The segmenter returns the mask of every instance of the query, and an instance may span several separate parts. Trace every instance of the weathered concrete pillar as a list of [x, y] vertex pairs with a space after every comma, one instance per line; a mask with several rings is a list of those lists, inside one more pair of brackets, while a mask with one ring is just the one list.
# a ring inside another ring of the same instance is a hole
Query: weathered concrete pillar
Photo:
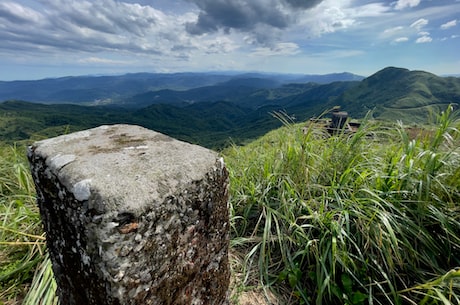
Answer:
[[175, 140], [164, 135], [137, 126], [125, 125], [105, 126], [37, 142], [29, 148], [28, 156], [37, 191], [38, 202], [47, 237], [47, 241], [62, 305], [181, 304], [226, 304], [229, 281], [228, 250], [229, 230], [227, 199], [228, 175], [222, 160], [213, 152], [204, 148]]

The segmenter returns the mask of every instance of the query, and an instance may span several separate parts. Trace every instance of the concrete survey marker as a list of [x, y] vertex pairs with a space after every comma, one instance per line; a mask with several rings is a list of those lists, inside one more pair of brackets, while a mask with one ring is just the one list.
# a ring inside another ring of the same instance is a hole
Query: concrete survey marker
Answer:
[[128, 125], [110, 125], [91, 129], [37, 142], [29, 147], [28, 156], [37, 192], [37, 200], [47, 236], [47, 243], [62, 305], [120, 304], [226, 304], [229, 281], [228, 250], [229, 239], [228, 198], [228, 175], [222, 159], [214, 152], [205, 148], [179, 141], [159, 133], [138, 126]]

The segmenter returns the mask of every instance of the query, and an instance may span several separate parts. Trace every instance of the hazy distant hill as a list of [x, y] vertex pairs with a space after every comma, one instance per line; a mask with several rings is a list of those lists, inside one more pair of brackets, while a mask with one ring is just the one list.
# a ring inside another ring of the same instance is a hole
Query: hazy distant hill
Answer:
[[400, 120], [407, 122], [426, 122], [431, 113], [445, 110], [448, 104], [456, 104], [460, 103], [460, 78], [452, 77], [440, 77], [430, 73], [422, 71], [411, 71], [401, 68], [389, 67], [380, 71], [361, 81], [359, 85], [345, 92], [341, 97], [336, 100], [336, 103], [340, 105], [354, 116], [361, 117], [365, 115], [369, 110], [373, 110], [373, 115], [379, 119]]
[[176, 73], [170, 74], [136, 73], [116, 76], [90, 76], [68, 77], [26, 81], [0, 81], [0, 101], [11, 100], [26, 100], [31, 102], [50, 103], [104, 104], [116, 103], [136, 95], [145, 94], [150, 91], [155, 91], [166, 89], [180, 91], [215, 85], [226, 86], [242, 86], [254, 88], [269, 88], [292, 82], [307, 82], [326, 83], [334, 81], [342, 81], [362, 79], [363, 77], [349, 73], [342, 73], [322, 75], [306, 75], [247, 73], [238, 74], [232, 73]]
[[326, 84], [312, 83], [296, 83], [281, 85], [275, 81], [263, 79], [245, 78], [240, 78], [211, 86], [207, 86], [183, 91], [167, 90], [151, 91], [133, 96], [129, 98], [120, 100], [115, 104], [125, 107], [136, 108], [140, 108], [155, 104], [165, 104], [183, 107], [192, 104], [202, 102], [206, 102], [227, 101], [245, 107], [254, 109], [269, 105], [284, 107], [296, 104], [314, 102], [319, 103], [323, 103], [337, 97], [350, 88], [360, 83], [356, 81], [343, 81]]
[[166, 89], [155, 91], [150, 91], [135, 95], [131, 97], [123, 99], [119, 99], [115, 104], [127, 107], [140, 108], [155, 104], [166, 104], [180, 106], [184, 106], [195, 103], [202, 102], [229, 101], [234, 102], [243, 98], [259, 90], [266, 88], [275, 88], [281, 85], [281, 82], [272, 79], [254, 78], [237, 78], [210, 86], [205, 86], [182, 91]]
[[210, 85], [220, 82], [229, 80], [232, 76], [226, 75], [199, 73], [152, 74], [150, 73], [137, 73], [117, 76], [86, 76], [55, 78], [26, 81], [16, 81], [0, 82], [0, 100], [26, 100], [32, 102], [55, 103], [93, 103], [97, 101], [115, 100], [121, 97], [126, 97], [151, 90], [157, 90], [165, 88], [171, 89], [182, 90]]
[[321, 84], [325, 84], [340, 81], [359, 81], [363, 79], [365, 77], [346, 72], [342, 72], [344, 73], [336, 73], [321, 75], [305, 75], [301, 77], [293, 79], [291, 82], [300, 83], [304, 83], [311, 82]]

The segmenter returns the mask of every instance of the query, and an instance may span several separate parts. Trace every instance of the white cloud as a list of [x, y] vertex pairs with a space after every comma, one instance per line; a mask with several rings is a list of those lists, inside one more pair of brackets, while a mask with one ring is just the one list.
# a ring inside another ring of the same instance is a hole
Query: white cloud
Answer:
[[397, 10], [401, 10], [407, 7], [415, 7], [419, 5], [420, 4], [420, 0], [398, 0], [395, 5], [395, 9]]
[[390, 28], [383, 31], [385, 32], [382, 33], [386, 34], [390, 34], [390, 35], [400, 31], [404, 29], [405, 28], [401, 26], [397, 26], [397, 27]]
[[391, 41], [392, 43], [399, 42], [398, 39], [402, 38], [400, 37], [405, 37], [410, 34], [406, 28], [402, 26], [395, 26], [397, 27], [388, 28], [379, 34], [379, 38], [386, 41]]
[[423, 37], [419, 37], [416, 41], [416, 43], [428, 43], [432, 41], [432, 38], [428, 36], [421, 36]]
[[[32, 63], [37, 66], [53, 65], [62, 69], [70, 65], [109, 71], [111, 69], [165, 71], [203, 70], [213, 67], [227, 69], [291, 69], [300, 71], [316, 65], [323, 70], [332, 70], [346, 62], [354, 62], [353, 67], [364, 65], [369, 55], [384, 61], [385, 56], [373, 55], [373, 52], [383, 52], [388, 47], [396, 48], [399, 42], [402, 53], [408, 41], [420, 43], [438, 40], [437, 32], [446, 29], [441, 36], [449, 39], [456, 33], [460, 3], [453, 0], [389, 0], [204, 0], [0, 0], [0, 66], [5, 67], [4, 62], [15, 62]], [[443, 44], [445, 48], [455, 48], [455, 40]], [[311, 66], [300, 63], [309, 62]]]
[[389, 7], [387, 6], [383, 3], [369, 3], [371, 4], [367, 4], [360, 6], [355, 7], [348, 9], [348, 11], [353, 18], [370, 17], [379, 17], [385, 14], [389, 11]]
[[452, 27], [455, 27], [457, 24], [457, 20], [454, 20], [450, 21], [441, 25], [440, 28], [444, 30], [448, 29]]
[[427, 19], [421, 18], [411, 24], [410, 26], [411, 28], [415, 28], [420, 31], [420, 29], [428, 24], [430, 22]]
[[79, 63], [90, 64], [95, 64], [114, 65], [128, 65], [134, 63], [131, 61], [115, 60], [111, 59], [96, 57], [89, 57], [87, 58], [83, 58], [78, 60]]
[[392, 41], [395, 43], [407, 42], [409, 39], [408, 37], [399, 37], [395, 39]]
[[356, 23], [356, 19], [353, 15], [357, 13], [353, 9], [349, 9], [350, 2], [346, 0], [339, 0], [335, 1], [329, 0], [325, 0], [321, 4], [314, 8], [301, 14], [297, 18], [299, 21], [299, 26], [311, 36], [318, 37], [328, 33], [333, 33], [337, 31], [346, 29], [352, 26]]

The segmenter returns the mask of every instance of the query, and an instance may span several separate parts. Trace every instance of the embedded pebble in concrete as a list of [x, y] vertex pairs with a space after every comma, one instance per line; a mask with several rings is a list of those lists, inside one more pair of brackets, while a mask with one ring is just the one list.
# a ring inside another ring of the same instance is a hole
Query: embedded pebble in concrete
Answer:
[[138, 126], [128, 125], [110, 125], [36, 142], [29, 148], [28, 155], [37, 192], [37, 199], [47, 238], [47, 243], [58, 287], [61, 305], [124, 304], [228, 304], [229, 269], [228, 262], [228, 176], [223, 160], [214, 152], [205, 148], [179, 141], [159, 133]]

